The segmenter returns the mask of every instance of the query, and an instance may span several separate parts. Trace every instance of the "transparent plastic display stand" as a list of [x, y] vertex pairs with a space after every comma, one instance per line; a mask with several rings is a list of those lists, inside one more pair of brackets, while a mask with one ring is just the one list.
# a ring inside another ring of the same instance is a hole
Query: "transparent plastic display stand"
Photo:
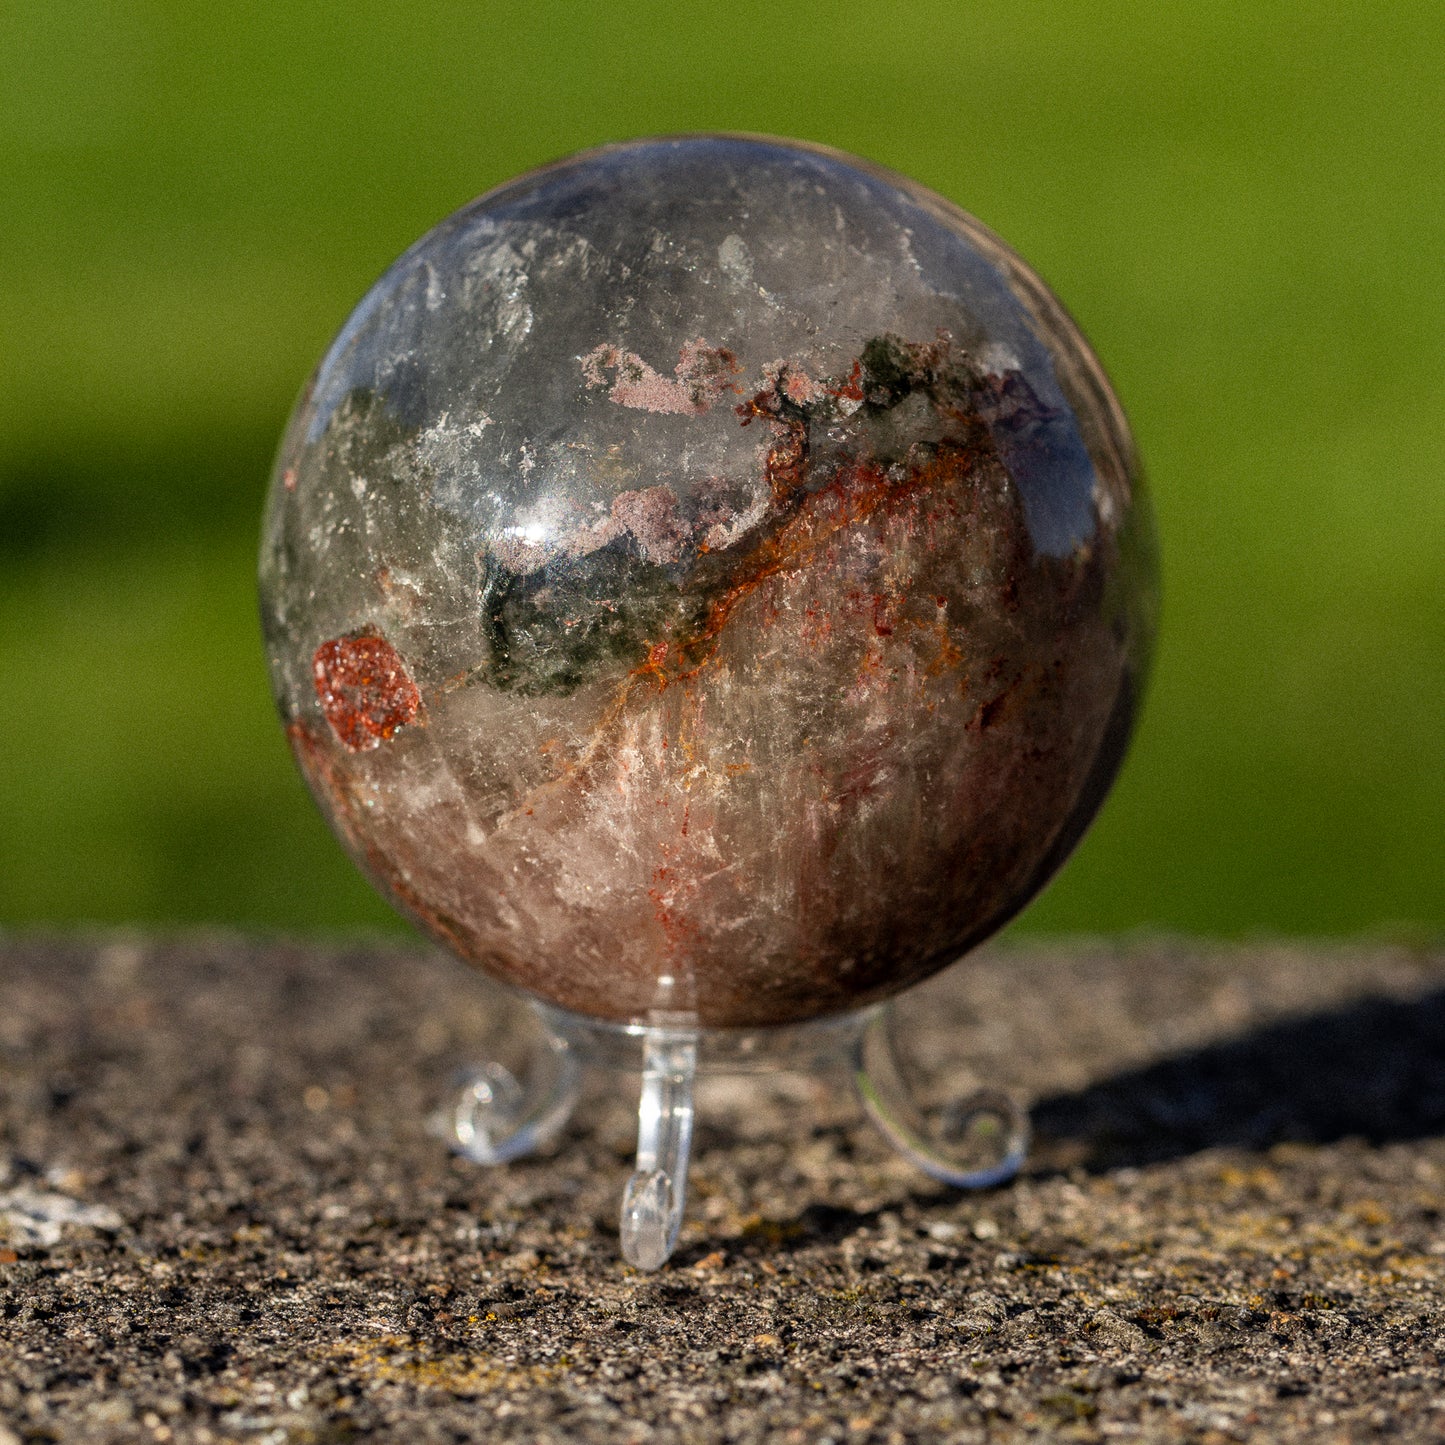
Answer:
[[561, 1133], [578, 1102], [585, 1068], [641, 1074], [635, 1168], [623, 1192], [620, 1222], [621, 1250], [627, 1262], [645, 1271], [662, 1267], [674, 1250], [685, 1208], [696, 1082], [702, 1075], [775, 1072], [847, 1072], [868, 1114], [895, 1149], [929, 1177], [961, 1189], [983, 1189], [1011, 1180], [1027, 1156], [1030, 1134], [1027, 1114], [1011, 1096], [983, 1088], [937, 1108], [928, 1108], [914, 1084], [891, 1004], [798, 1025], [748, 1030], [701, 1029], [686, 1014], [653, 1014], [647, 1023], [609, 1025], [540, 1003], [531, 1004], [543, 1030], [522, 1079], [498, 1061], [483, 1062], [467, 1074], [451, 1106], [433, 1125], [455, 1151], [479, 1165], [504, 1165], [545, 1147]]

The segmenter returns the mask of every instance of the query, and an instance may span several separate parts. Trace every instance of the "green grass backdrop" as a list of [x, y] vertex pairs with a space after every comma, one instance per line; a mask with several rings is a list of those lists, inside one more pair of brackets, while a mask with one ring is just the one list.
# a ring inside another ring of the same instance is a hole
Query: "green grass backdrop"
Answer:
[[271, 452], [295, 391], [356, 300], [398, 251], [460, 203], [519, 170], [601, 140], [684, 129], [746, 129], [822, 140], [908, 172], [980, 215], [1042, 270], [1094, 339], [1130, 411], [1155, 487], [1167, 574], [1163, 645], [1138, 744], [1112, 801], [1073, 862], [1021, 926], [1100, 929], [1147, 923], [1207, 932], [1437, 930], [1445, 923], [1445, 5], [1396, 0], [1366, 7], [1284, 0], [1098, 5], [1094, 0], [833, 4], [384, 3], [380, 0], [12, 0], [0, 9], [0, 922], [209, 920], [303, 928], [390, 920], [332, 842], [296, 779], [272, 713], [254, 618], [254, 537]]

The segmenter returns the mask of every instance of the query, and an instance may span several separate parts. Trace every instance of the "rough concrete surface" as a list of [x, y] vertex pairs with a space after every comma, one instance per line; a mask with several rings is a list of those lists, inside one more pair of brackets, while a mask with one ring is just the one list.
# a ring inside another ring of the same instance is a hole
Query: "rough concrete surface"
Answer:
[[961, 1082], [963, 1066], [1029, 1099], [1040, 1138], [1026, 1175], [1011, 1187], [968, 1197], [931, 1183], [889, 1152], [839, 1082], [779, 1077], [710, 1083], [702, 1100], [690, 1210], [673, 1264], [646, 1276], [619, 1262], [615, 1217], [631, 1144], [635, 1082], [605, 1075], [551, 1157], [489, 1171], [452, 1158], [424, 1127], [456, 1067], [487, 1049], [520, 1047], [525, 1015], [455, 964], [403, 948], [113, 936], [0, 940], [0, 1445], [39, 1441], [820, 1441], [1445, 1439], [1445, 952], [1397, 948], [1204, 947], [1150, 940], [988, 950], [909, 1001], [918, 1053]]

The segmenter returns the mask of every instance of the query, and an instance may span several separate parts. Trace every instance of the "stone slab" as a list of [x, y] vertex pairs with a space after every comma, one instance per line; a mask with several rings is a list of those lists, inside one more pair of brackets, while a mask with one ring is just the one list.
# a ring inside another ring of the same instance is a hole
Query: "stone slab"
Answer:
[[1445, 1438], [1445, 952], [1391, 946], [1222, 948], [1151, 939], [990, 949], [908, 1000], [909, 1031], [924, 1062], [960, 1085], [968, 1071], [1027, 1096], [1040, 1137], [1026, 1175], [1011, 1187], [968, 1197], [932, 1184], [888, 1152], [838, 1081], [774, 1077], [709, 1082], [703, 1093], [690, 1212], [672, 1266], [644, 1276], [619, 1261], [615, 1218], [630, 1147], [635, 1083], [604, 1075], [553, 1156], [491, 1171], [452, 1158], [424, 1126], [457, 1067], [484, 1050], [520, 1051], [527, 1027], [520, 1008], [444, 958], [392, 945], [111, 936], [0, 939], [0, 1442], [687, 1441], [1339, 1440]]

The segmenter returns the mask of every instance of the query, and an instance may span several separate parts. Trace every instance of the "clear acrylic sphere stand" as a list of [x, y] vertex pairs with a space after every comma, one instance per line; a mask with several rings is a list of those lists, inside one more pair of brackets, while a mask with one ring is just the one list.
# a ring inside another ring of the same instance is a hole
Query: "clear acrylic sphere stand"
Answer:
[[521, 1079], [500, 1061], [485, 1061], [467, 1073], [452, 1104], [433, 1120], [433, 1128], [457, 1153], [480, 1165], [503, 1165], [544, 1148], [563, 1131], [578, 1101], [586, 1067], [641, 1075], [635, 1167], [623, 1193], [620, 1226], [622, 1256], [638, 1269], [655, 1270], [667, 1262], [676, 1244], [686, 1204], [696, 1081], [703, 1074], [846, 1071], [865, 1110], [893, 1147], [926, 1175], [960, 1189], [981, 1189], [1004, 1183], [1016, 1174], [1027, 1156], [1030, 1139], [1028, 1115], [1008, 1094], [981, 1088], [940, 1107], [928, 1107], [916, 1086], [892, 1005], [886, 1004], [803, 1024], [751, 1030], [703, 1029], [687, 1014], [653, 1014], [648, 1022], [612, 1026], [534, 1001], [542, 1033]]

